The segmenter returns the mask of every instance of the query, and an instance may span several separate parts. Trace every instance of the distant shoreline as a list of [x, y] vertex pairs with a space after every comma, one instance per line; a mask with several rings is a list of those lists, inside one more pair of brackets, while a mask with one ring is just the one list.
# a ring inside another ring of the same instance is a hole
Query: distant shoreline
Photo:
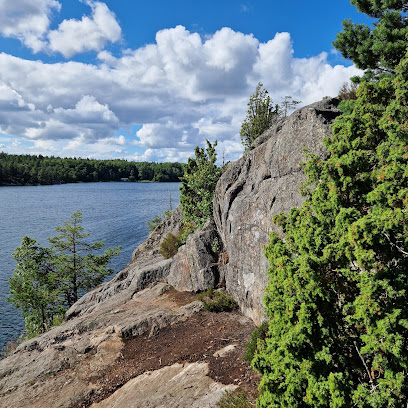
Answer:
[[64, 182], [46, 183], [40, 184], [42, 183], [32, 184], [10, 183], [0, 183], [0, 187], [18, 187], [39, 186], [55, 185], [74, 184], [78, 184], [101, 183], [180, 183], [180, 181], [163, 181], [141, 180], [137, 180], [133, 181], [129, 180], [120, 180], [116, 181], [88, 181], [68, 182]]

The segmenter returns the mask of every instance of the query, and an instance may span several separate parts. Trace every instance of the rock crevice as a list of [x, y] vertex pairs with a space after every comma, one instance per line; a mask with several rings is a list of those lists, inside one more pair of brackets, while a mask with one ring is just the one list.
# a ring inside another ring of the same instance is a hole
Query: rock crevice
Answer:
[[270, 231], [278, 231], [272, 221], [274, 215], [283, 212], [288, 212], [291, 208], [300, 206], [304, 200], [298, 190], [305, 178], [300, 163], [305, 161], [304, 149], [323, 158], [328, 156], [322, 140], [331, 134], [330, 124], [341, 113], [337, 107], [339, 101], [335, 99], [327, 99], [305, 107], [298, 110], [285, 120], [280, 121], [259, 137], [237, 162], [231, 163], [217, 184], [214, 200], [214, 219], [229, 260], [225, 268], [225, 276], [226, 288], [238, 302], [244, 314], [250, 317], [258, 324], [264, 319], [263, 304], [263, 293], [268, 280], [267, 275], [268, 262], [263, 254], [263, 248], [268, 243]]

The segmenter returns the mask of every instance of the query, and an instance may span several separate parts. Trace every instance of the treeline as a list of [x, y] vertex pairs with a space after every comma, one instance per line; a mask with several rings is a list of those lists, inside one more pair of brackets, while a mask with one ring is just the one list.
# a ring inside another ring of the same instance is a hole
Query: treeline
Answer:
[[135, 181], [177, 182], [184, 173], [184, 164], [178, 163], [131, 162], [119, 159], [111, 160], [101, 160], [74, 158], [65, 158], [30, 155], [13, 155], [0, 152], [0, 185], [26, 185], [72, 183], [79, 182], [120, 181], [124, 180]]

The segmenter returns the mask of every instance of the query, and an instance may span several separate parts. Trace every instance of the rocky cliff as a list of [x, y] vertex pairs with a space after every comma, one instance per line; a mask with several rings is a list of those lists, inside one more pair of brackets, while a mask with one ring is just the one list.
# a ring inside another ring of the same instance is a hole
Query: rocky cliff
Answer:
[[[323, 157], [327, 154], [322, 144], [322, 138], [330, 134], [330, 124], [339, 113], [336, 99], [327, 99], [299, 110], [267, 131], [238, 161], [230, 164], [217, 185], [214, 201], [214, 219], [188, 237], [187, 242], [172, 259], [164, 260], [158, 250], [160, 243], [169, 232], [177, 233], [180, 227], [181, 211], [177, 210], [156, 229], [143, 244], [134, 251], [132, 262], [112, 279], [89, 292], [66, 313], [66, 323], [19, 346], [12, 355], [0, 361], [0, 405], [16, 407], [63, 407], [70, 408], [87, 406], [102, 407], [213, 407], [225, 389], [254, 388], [254, 374], [243, 362], [244, 346], [255, 326], [251, 319], [258, 324], [264, 317], [262, 306], [263, 290], [267, 281], [267, 263], [262, 251], [274, 226], [272, 220], [273, 215], [301, 204], [303, 199], [297, 191], [304, 177], [299, 164], [304, 159], [303, 148]], [[235, 297], [244, 315], [237, 313], [212, 314], [205, 312], [193, 294], [207, 287], [225, 287]]]
[[340, 112], [337, 108], [339, 99], [326, 99], [295, 111], [288, 119], [279, 122], [262, 135], [242, 158], [230, 165], [217, 184], [214, 201], [214, 217], [217, 229], [224, 245], [228, 261], [224, 269], [226, 288], [240, 304], [242, 312], [258, 324], [264, 319], [262, 302], [264, 289], [267, 282], [267, 273], [268, 263], [263, 254], [263, 248], [268, 242], [269, 233], [276, 228], [273, 223], [273, 216], [301, 205], [304, 199], [299, 192], [300, 185], [305, 179], [300, 163], [305, 161], [304, 149], [323, 158], [327, 155], [322, 142], [323, 138], [331, 135], [330, 125]]

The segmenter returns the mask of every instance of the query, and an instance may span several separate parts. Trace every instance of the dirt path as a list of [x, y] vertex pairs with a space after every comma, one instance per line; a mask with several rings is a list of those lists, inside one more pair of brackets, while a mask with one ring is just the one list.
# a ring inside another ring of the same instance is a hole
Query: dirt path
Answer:
[[[150, 333], [125, 341], [119, 358], [109, 367], [95, 374], [90, 380], [96, 387], [97, 391], [83, 400], [71, 406], [71, 408], [88, 407], [95, 402], [99, 402], [105, 399], [130, 380], [148, 371], [154, 371], [178, 363], [208, 362], [209, 366], [209, 376], [214, 380], [223, 384], [233, 384], [253, 395], [257, 394], [257, 386], [259, 378], [243, 359], [245, 352], [245, 345], [254, 329], [253, 325], [248, 323], [248, 319], [235, 312], [231, 313], [222, 312], [217, 314], [203, 311], [182, 322], [164, 328], [159, 331], [153, 328]], [[215, 353], [223, 348], [227, 354], [219, 356]]]

